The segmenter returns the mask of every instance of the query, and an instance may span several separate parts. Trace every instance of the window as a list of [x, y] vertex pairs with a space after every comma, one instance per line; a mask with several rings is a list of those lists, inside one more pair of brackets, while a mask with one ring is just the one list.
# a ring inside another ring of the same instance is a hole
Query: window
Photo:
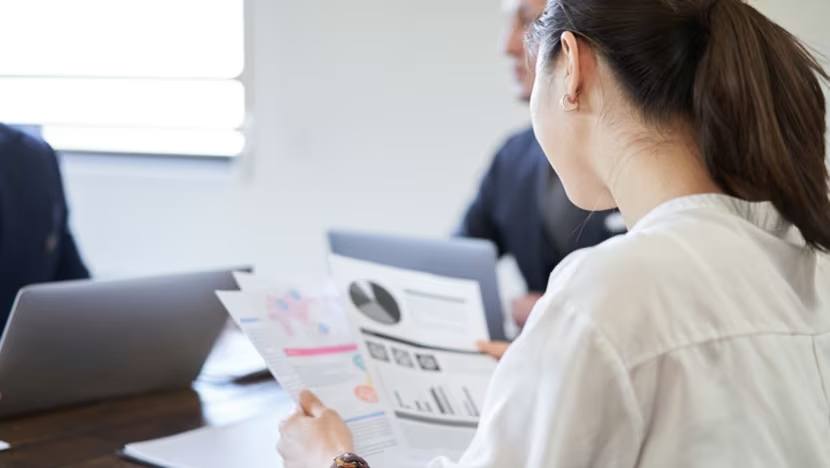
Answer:
[[0, 64], [0, 121], [21, 125], [40, 125], [43, 137], [57, 149], [73, 151], [214, 156], [237, 156], [244, 147], [245, 89], [240, 79], [244, 66], [244, 0], [14, 0], [0, 2]]

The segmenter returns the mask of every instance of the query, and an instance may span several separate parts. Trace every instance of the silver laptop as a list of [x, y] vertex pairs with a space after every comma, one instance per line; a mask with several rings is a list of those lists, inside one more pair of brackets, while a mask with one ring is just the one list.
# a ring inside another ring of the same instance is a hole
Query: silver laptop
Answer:
[[107, 281], [78, 281], [38, 285], [25, 288], [19, 294], [0, 342], [0, 418], [40, 410], [141, 393], [188, 387], [196, 377], [227, 320], [227, 315], [215, 294], [216, 290], [238, 289], [230, 270], [150, 278]]
[[331, 252], [343, 256], [384, 265], [429, 273], [442, 276], [478, 281], [490, 336], [493, 340], [505, 340], [504, 318], [497, 279], [496, 268], [498, 259], [496, 246], [490, 241], [476, 239], [462, 239], [440, 240], [422, 239], [334, 230], [328, 233]]

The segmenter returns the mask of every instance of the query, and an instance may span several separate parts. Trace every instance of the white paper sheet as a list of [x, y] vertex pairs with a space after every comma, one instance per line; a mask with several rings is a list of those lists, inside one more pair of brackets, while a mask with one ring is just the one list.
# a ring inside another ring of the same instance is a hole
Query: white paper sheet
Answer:
[[383, 454], [400, 450], [399, 437], [392, 425], [392, 415], [387, 406], [379, 400], [354, 340], [339, 298], [327, 292], [326, 288], [313, 292], [287, 288], [255, 289], [248, 288], [239, 292], [216, 292], [231, 315], [264, 358], [270, 370], [295, 400], [302, 389], [313, 390], [325, 404], [339, 413], [352, 431], [355, 441], [355, 450], [371, 462], [381, 460]]
[[342, 295], [369, 372], [382, 401], [388, 402], [395, 416], [396, 430], [401, 432], [406, 449], [425, 455], [442, 455], [457, 456], [468, 446], [474, 435], [489, 382], [496, 366], [495, 360], [476, 352], [475, 342], [489, 338], [478, 282], [437, 276], [331, 255], [330, 267]]
[[334, 281], [292, 289], [272, 280], [249, 274], [236, 275], [241, 292], [217, 292], [228, 311], [264, 358], [273, 374], [294, 397], [303, 389], [310, 389], [345, 419], [355, 435], [356, 451], [367, 459], [373, 467], [423, 466], [434, 456], [458, 457], [469, 444], [475, 432], [487, 387], [496, 365], [495, 361], [476, 352], [475, 342], [489, 338], [478, 282], [443, 277], [333, 256], [330, 260]]
[[124, 454], [139, 461], [166, 468], [223, 468], [234, 467], [257, 468], [281, 468], [283, 464], [275, 449], [279, 436], [278, 425], [280, 420], [289, 414], [294, 406], [290, 405], [276, 412], [252, 419], [225, 426], [207, 427], [160, 439], [126, 445]]
[[239, 330], [228, 328], [219, 337], [205, 363], [200, 373], [199, 380], [211, 382], [228, 382], [260, 374], [263, 371], [267, 372], [267, 367], [263, 359], [245, 334]]
[[[165, 468], [283, 468], [283, 463], [277, 452], [276, 448], [279, 438], [278, 423], [293, 411], [295, 405], [288, 400], [285, 405], [276, 411], [254, 418], [229, 425], [203, 428], [160, 439], [128, 444], [123, 451], [126, 456], [145, 463]], [[393, 453], [373, 457], [371, 461], [373, 468], [424, 468], [429, 460], [410, 456], [405, 458]]]

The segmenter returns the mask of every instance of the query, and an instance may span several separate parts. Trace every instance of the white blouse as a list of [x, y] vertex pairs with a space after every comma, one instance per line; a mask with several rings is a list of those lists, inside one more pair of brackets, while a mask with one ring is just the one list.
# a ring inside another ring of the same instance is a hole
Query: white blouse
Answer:
[[429, 465], [434, 468], [581, 467], [705, 468], [734, 467], [830, 468], [830, 258], [806, 248], [798, 231], [786, 223], [769, 203], [750, 203], [719, 195], [701, 195], [672, 200], [649, 213], [628, 234], [573, 254], [552, 273], [547, 292], [532, 314], [526, 330], [505, 355], [492, 381], [477, 436], [458, 464], [440, 458]]

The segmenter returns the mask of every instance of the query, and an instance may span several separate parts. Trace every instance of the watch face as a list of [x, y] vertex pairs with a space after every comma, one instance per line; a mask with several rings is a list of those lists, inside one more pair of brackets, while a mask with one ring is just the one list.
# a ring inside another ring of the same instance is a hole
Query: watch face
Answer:
[[354, 454], [350, 453], [346, 453], [336, 458], [335, 461], [334, 467], [343, 468], [369, 468], [368, 464], [360, 457]]

